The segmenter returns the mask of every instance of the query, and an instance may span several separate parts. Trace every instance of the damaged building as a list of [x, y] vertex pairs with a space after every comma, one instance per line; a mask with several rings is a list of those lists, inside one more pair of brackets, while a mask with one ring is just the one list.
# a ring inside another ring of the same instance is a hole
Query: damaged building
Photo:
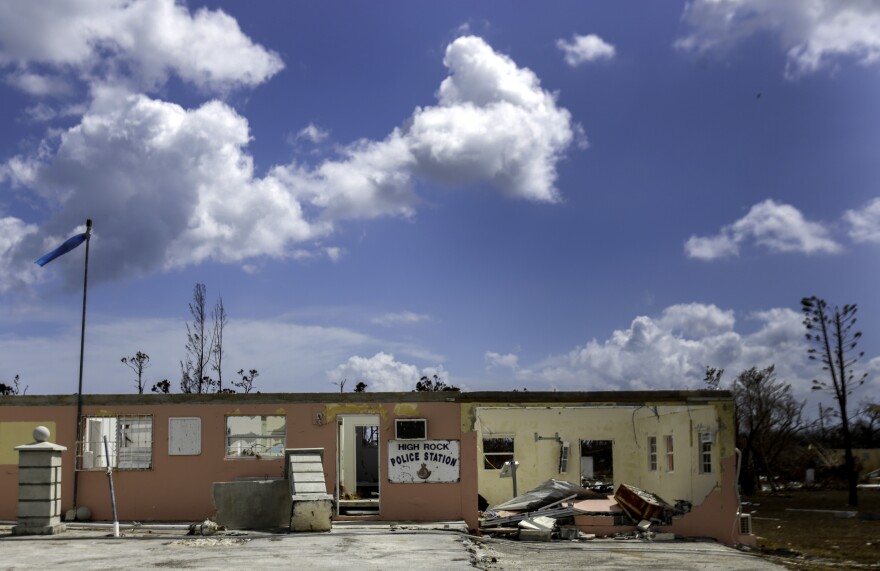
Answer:
[[637, 528], [639, 515], [616, 499], [622, 486], [647, 491], [674, 508], [654, 520], [655, 529], [683, 536], [711, 537], [726, 544], [754, 542], [739, 512], [733, 399], [727, 391], [639, 391], [631, 392], [476, 392], [93, 395], [84, 395], [77, 443], [77, 396], [0, 396], [0, 520], [16, 520], [19, 467], [15, 447], [29, 442], [35, 425], [47, 426], [54, 442], [68, 449], [62, 453], [61, 506], [64, 513], [74, 508], [74, 479], [77, 507], [88, 506], [94, 520], [111, 520], [106, 474], [108, 464], [113, 468], [120, 521], [200, 521], [209, 517], [236, 528], [285, 527], [291, 522], [291, 449], [307, 450], [321, 477], [299, 485], [329, 495], [333, 520], [437, 521], [464, 520], [473, 531], [480, 530], [482, 509], [502, 504], [517, 495], [551, 479], [589, 487], [599, 495], [594, 504], [573, 507], [573, 526], [599, 536]]

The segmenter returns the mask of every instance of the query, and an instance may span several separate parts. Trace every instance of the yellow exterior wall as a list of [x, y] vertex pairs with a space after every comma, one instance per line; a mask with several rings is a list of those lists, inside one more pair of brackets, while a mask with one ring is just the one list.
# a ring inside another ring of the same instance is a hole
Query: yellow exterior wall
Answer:
[[[522, 493], [551, 478], [580, 483], [580, 440], [610, 440], [613, 444], [614, 487], [624, 483], [655, 493], [672, 504], [681, 498], [697, 505], [721, 482], [720, 459], [734, 454], [733, 410], [732, 403], [719, 402], [682, 405], [585, 406], [579, 407], [551, 406], [475, 406], [474, 425], [478, 432], [478, 491], [492, 506], [512, 498], [512, 483], [510, 478], [501, 478], [498, 470], [484, 470], [482, 459], [482, 438], [497, 436], [514, 436], [515, 458], [520, 462], [517, 472], [518, 493]], [[699, 432], [716, 432], [712, 461], [713, 473], [700, 474]], [[535, 440], [535, 433], [542, 437], [553, 437], [557, 432], [561, 440], [570, 442], [571, 449], [566, 475], [558, 472], [560, 444], [553, 440]], [[649, 471], [647, 441], [648, 436], [658, 436], [658, 470]], [[666, 472], [663, 436], [671, 434], [674, 440], [674, 472]]]
[[0, 465], [18, 465], [18, 452], [14, 448], [18, 446], [34, 442], [33, 431], [37, 426], [44, 426], [50, 430], [50, 441], [54, 442], [56, 431], [56, 425], [54, 421], [34, 422], [22, 422], [2, 421], [0, 424]]

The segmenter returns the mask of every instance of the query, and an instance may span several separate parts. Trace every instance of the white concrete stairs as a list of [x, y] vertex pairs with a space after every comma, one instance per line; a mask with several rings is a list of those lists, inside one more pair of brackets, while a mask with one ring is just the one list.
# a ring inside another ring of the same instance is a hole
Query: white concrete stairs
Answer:
[[326, 485], [323, 466], [323, 448], [310, 448], [308, 449], [285, 449], [285, 472], [288, 480], [292, 501], [290, 524], [290, 531], [330, 531], [333, 497], [326, 493]]

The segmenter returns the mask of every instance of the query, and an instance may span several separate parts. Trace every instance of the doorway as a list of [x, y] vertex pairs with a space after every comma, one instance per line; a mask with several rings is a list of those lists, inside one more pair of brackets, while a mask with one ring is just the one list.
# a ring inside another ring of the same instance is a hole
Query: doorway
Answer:
[[378, 415], [342, 415], [337, 418], [338, 430], [337, 485], [336, 489], [337, 515], [362, 516], [374, 516], [380, 514], [380, 479], [379, 458], [380, 432]]

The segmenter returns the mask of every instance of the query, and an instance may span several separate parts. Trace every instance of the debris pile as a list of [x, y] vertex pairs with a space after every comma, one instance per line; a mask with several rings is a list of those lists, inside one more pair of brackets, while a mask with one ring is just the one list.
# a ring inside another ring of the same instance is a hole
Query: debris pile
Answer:
[[605, 496], [569, 482], [550, 479], [523, 494], [483, 512], [480, 524], [483, 533], [495, 536], [511, 537], [533, 541], [550, 541], [554, 536], [572, 539], [583, 539], [576, 529], [560, 527], [560, 524], [571, 523], [575, 514], [582, 513], [573, 506], [574, 501], [580, 499], [599, 499]]
[[196, 535], [207, 536], [214, 535], [221, 531], [225, 531], [226, 528], [208, 519], [207, 519], [200, 523], [195, 523], [190, 525], [188, 530], [187, 535]]
[[[655, 494], [622, 483], [613, 496], [595, 492], [569, 482], [550, 479], [531, 490], [508, 501], [482, 511], [479, 528], [483, 534], [498, 537], [516, 538], [524, 541], [578, 540], [593, 539], [597, 534], [584, 531], [602, 530], [601, 534], [616, 539], [673, 540], [675, 534], [653, 530], [651, 526], [671, 524], [673, 516], [685, 513], [691, 508], [687, 502], [678, 502], [674, 507]], [[613, 532], [614, 527], [627, 527], [625, 531]]]

